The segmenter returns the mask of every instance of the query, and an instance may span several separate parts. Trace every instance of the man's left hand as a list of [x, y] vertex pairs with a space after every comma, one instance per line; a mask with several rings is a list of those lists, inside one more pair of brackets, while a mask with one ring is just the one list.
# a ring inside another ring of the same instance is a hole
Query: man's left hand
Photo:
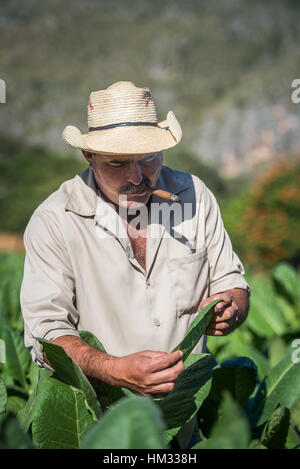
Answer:
[[240, 309], [235, 299], [233, 294], [230, 292], [225, 292], [223, 293], [217, 294], [207, 298], [201, 302], [199, 307], [199, 311], [203, 309], [206, 305], [218, 299], [222, 299], [223, 301], [216, 304], [213, 317], [211, 321], [207, 327], [205, 331], [205, 335], [216, 336], [224, 336], [234, 331], [233, 330], [241, 324], [245, 318], [244, 312], [240, 310]]

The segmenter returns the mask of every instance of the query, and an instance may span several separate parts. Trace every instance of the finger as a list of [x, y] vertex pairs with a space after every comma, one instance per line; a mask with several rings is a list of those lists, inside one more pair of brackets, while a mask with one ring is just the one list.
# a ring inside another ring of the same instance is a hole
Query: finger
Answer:
[[236, 317], [236, 315], [238, 308], [234, 306], [230, 306], [226, 308], [226, 310], [213, 316], [212, 322], [221, 322], [228, 321], [235, 317]]
[[228, 325], [228, 323], [223, 323], [222, 325], [218, 324], [216, 327], [212, 328], [210, 327], [206, 329], [205, 334], [205, 335], [216, 336], [222, 336], [227, 335], [235, 330], [235, 327], [231, 325]]
[[215, 323], [211, 325], [209, 325], [209, 329], [219, 330], [223, 331], [222, 330], [229, 328], [227, 327], [230, 327], [230, 324], [227, 323], [229, 322], [218, 322], [220, 323]]
[[151, 387], [149, 391], [149, 393], [157, 396], [162, 395], [163, 397], [174, 389], [175, 385], [174, 383], [170, 382], [169, 383], [165, 383]]
[[183, 352], [179, 350], [175, 351], [175, 352], [168, 354], [156, 357], [153, 358], [153, 363], [151, 364], [151, 368], [152, 372], [163, 370], [173, 365], [178, 362], [182, 358], [183, 354]]
[[220, 331], [213, 329], [207, 329], [206, 328], [205, 335], [212, 336], [222, 336], [225, 334], [221, 331]]
[[217, 313], [222, 311], [226, 307], [226, 303], [223, 301], [221, 301], [215, 305], [214, 312]]
[[180, 360], [177, 364], [170, 368], [157, 372], [153, 374], [149, 377], [149, 384], [154, 385], [170, 382], [175, 382], [179, 375], [183, 372], [185, 368], [183, 362]]
[[221, 309], [225, 305], [229, 305], [232, 303], [233, 299], [233, 297], [231, 293], [223, 293], [225, 294], [217, 295], [216, 294], [217, 298], [215, 299], [219, 299], [223, 300], [216, 304], [216, 308], [219, 309]]

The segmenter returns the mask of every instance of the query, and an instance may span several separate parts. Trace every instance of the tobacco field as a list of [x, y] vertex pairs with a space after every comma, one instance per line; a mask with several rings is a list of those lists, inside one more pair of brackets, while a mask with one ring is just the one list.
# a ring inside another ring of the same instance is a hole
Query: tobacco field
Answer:
[[[135, 395], [127, 389], [111, 387], [103, 383], [88, 380], [74, 361], [58, 346], [39, 339], [55, 371], [37, 368], [23, 342], [23, 321], [18, 300], [23, 268], [23, 256], [0, 254], [0, 362], [0, 448], [71, 449], [97, 448], [104, 449], [166, 449], [175, 447], [175, 437], [183, 425], [197, 415], [201, 440], [194, 449], [295, 449], [300, 447], [300, 274], [288, 264], [282, 263], [275, 266], [270, 277], [246, 277], [251, 289], [251, 308], [246, 322], [231, 335], [208, 339], [208, 354], [193, 354], [192, 350], [204, 331], [212, 315], [215, 301], [202, 310], [192, 324], [179, 348], [184, 352], [185, 371], [179, 376], [173, 391], [163, 398], [154, 398]], [[92, 346], [104, 350], [99, 340], [87, 331], [80, 331], [81, 337]]]

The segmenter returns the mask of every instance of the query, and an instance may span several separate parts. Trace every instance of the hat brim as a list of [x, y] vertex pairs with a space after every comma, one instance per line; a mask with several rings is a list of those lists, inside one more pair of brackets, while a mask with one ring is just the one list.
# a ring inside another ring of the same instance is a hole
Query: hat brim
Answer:
[[73, 126], [67, 126], [63, 133], [64, 140], [71, 146], [94, 153], [113, 154], [139, 154], [156, 152], [172, 148], [180, 142], [182, 135], [181, 128], [174, 114], [170, 110], [166, 120], [157, 124], [157, 126], [127, 126], [89, 132], [88, 134], [81, 134], [80, 130]]

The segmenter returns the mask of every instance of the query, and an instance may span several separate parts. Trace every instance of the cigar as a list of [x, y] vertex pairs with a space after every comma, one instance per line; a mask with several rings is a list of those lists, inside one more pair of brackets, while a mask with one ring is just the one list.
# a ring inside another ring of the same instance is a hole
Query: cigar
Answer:
[[157, 189], [150, 187], [148, 187], [144, 190], [151, 193], [163, 199], [174, 202], [180, 202], [180, 198], [178, 195], [170, 193], [170, 192], [159, 189]]

